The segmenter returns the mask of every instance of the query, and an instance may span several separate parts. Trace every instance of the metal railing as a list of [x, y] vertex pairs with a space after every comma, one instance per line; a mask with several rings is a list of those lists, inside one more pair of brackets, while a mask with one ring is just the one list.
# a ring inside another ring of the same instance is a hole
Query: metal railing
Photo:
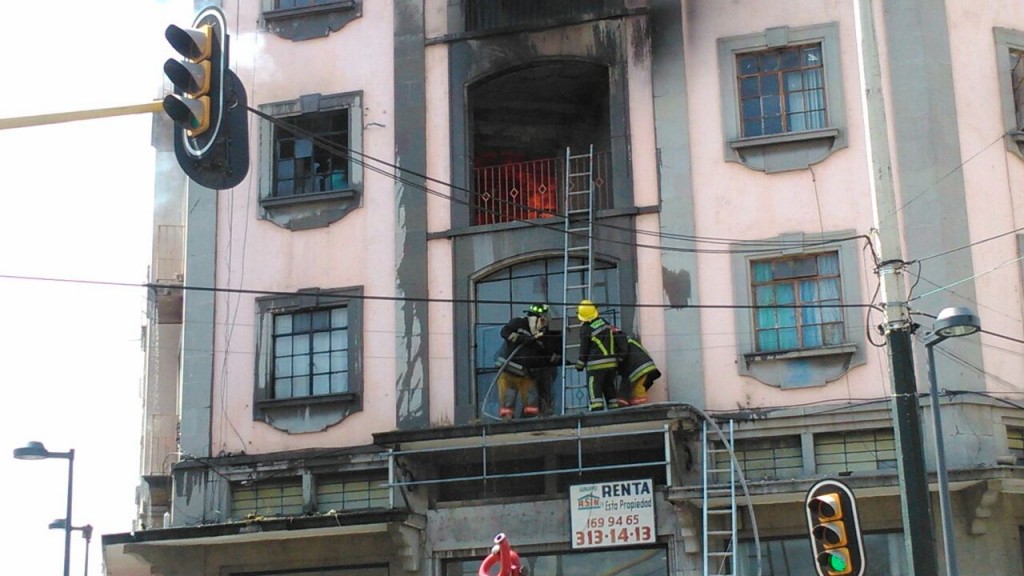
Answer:
[[[564, 179], [565, 158], [544, 159], [474, 168], [473, 225], [481, 225], [564, 215], [562, 183]], [[594, 206], [597, 210], [612, 208], [611, 169], [611, 152], [595, 152], [593, 170]]]

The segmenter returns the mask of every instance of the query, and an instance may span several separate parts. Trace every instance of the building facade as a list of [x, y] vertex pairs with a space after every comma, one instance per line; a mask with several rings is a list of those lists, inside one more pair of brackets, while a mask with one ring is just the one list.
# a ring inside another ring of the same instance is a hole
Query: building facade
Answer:
[[[886, 327], [885, 298], [909, 304], [926, 473], [937, 488], [930, 402], [939, 401], [960, 569], [966, 573], [1021, 574], [1024, 495], [1024, 314], [1021, 261], [1024, 244], [1024, 4], [898, 0], [777, 3], [697, 0], [262, 0], [219, 2], [230, 31], [230, 63], [249, 94], [249, 176], [234, 188], [214, 192], [187, 180], [175, 161], [170, 120], [155, 118], [156, 210], [138, 531], [103, 536], [105, 566], [111, 576], [199, 574], [458, 575], [475, 572], [497, 533], [505, 533], [534, 574], [808, 574], [814, 567], [803, 498], [817, 480], [838, 477], [856, 492], [870, 574], [909, 574], [901, 445]], [[585, 385], [574, 369], [554, 368], [550, 416], [498, 420], [495, 386], [500, 327], [532, 303], [546, 302], [564, 343], [562, 363], [574, 361], [576, 303], [590, 297], [606, 319], [642, 340], [662, 371], [643, 406], [589, 413]], [[983, 333], [934, 345], [939, 398], [929, 395], [924, 336], [942, 308], [968, 306], [981, 318]], [[637, 530], [593, 530], [585, 512], [603, 489], [644, 514], [616, 512], [607, 517]], [[930, 526], [941, 544], [938, 497], [932, 492]], [[901, 294], [878, 290], [895, 273]]]

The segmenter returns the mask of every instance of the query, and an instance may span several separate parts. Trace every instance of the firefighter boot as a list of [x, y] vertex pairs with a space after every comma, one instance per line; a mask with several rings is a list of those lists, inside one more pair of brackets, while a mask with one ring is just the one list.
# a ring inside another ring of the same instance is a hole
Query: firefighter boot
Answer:
[[646, 378], [643, 378], [633, 384], [632, 398], [631, 403], [633, 405], [640, 405], [648, 402], [645, 383]]

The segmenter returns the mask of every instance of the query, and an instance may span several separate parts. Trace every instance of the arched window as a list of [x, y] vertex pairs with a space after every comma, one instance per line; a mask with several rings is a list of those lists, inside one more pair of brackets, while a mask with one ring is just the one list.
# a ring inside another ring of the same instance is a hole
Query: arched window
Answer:
[[[476, 352], [474, 366], [477, 412], [481, 419], [495, 418], [498, 411], [496, 383], [497, 369], [494, 359], [502, 344], [500, 329], [514, 317], [523, 316], [530, 303], [547, 303], [550, 307], [551, 330], [562, 332], [564, 313], [575, 314], [575, 302], [563, 303], [565, 279], [563, 258], [559, 256], [517, 263], [493, 272], [477, 280], [475, 284], [474, 336]], [[590, 402], [579, 382], [570, 381], [568, 388], [563, 385], [561, 371], [556, 369], [551, 386], [552, 411], [557, 414], [584, 409]], [[613, 263], [594, 260], [592, 299], [598, 303], [619, 302], [618, 270]], [[619, 310], [602, 308], [601, 313], [613, 323], [618, 322]], [[581, 284], [584, 280], [580, 272], [572, 272], [569, 286]], [[569, 343], [576, 343], [575, 331], [569, 333]], [[570, 379], [579, 377], [575, 371], [571, 371]], [[568, 390], [563, 403], [563, 388]], [[583, 264], [580, 259], [570, 264]]]
[[609, 70], [606, 65], [578, 60], [557, 60], [540, 62], [479, 81], [470, 86], [468, 93], [472, 122], [473, 225], [482, 225], [553, 216], [564, 213], [566, 148], [572, 148], [572, 155], [584, 155], [593, 146], [593, 162], [591, 166], [581, 163], [570, 168], [570, 175], [589, 171], [593, 176], [594, 209], [607, 209], [613, 206], [611, 147]]

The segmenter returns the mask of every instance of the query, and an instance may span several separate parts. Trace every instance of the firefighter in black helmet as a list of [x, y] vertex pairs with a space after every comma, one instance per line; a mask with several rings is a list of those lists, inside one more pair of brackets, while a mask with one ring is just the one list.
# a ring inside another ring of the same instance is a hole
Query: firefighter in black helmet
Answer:
[[514, 318], [502, 328], [500, 334], [504, 341], [495, 359], [495, 365], [501, 368], [498, 377], [498, 390], [500, 407], [499, 414], [504, 421], [514, 417], [517, 397], [522, 404], [522, 417], [531, 417], [539, 415], [537, 379], [538, 372], [548, 368], [561, 350], [548, 350], [545, 346], [545, 338], [548, 328], [548, 313], [549, 307], [545, 304], [534, 304], [524, 311], [525, 316]]

